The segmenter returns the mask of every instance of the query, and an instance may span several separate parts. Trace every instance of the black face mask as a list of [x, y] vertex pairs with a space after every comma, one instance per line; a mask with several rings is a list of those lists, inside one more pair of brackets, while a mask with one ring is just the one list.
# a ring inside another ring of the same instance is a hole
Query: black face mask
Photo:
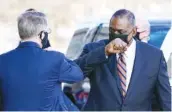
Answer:
[[40, 38], [42, 37], [43, 33], [45, 34], [44, 35], [43, 39], [41, 39], [42, 47], [43, 49], [47, 48], [51, 46], [49, 41], [48, 38], [48, 32], [44, 32], [43, 31], [40, 33]]
[[110, 32], [109, 35], [109, 41], [111, 41], [117, 38], [119, 38], [128, 44], [129, 44], [128, 39], [128, 35], [126, 34], [115, 34], [114, 32]]

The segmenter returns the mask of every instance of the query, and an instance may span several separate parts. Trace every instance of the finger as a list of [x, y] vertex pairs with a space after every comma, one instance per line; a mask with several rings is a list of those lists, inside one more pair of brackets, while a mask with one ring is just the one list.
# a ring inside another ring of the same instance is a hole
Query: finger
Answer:
[[124, 48], [122, 44], [120, 43], [117, 48], [117, 50], [123, 50]]
[[116, 43], [115, 45], [117, 48], [120, 47], [120, 43]]
[[119, 45], [119, 48], [122, 48], [123, 46], [123, 44], [121, 42]]
[[123, 47], [127, 46], [127, 43], [123, 42], [121, 43]]
[[120, 49], [119, 45], [114, 45], [113, 48], [115, 50], [119, 50]]
[[126, 51], [128, 47], [126, 45], [124, 48], [124, 51]]
[[114, 43], [113, 41], [114, 46], [114, 50], [123, 50], [125, 45], [127, 44], [120, 39], [115, 39]]
[[121, 50], [123, 48], [121, 47], [114, 47], [113, 51], [114, 50]]
[[113, 50], [119, 50], [116, 46]]
[[112, 52], [113, 54], [120, 53], [122, 51], [120, 50], [113, 50]]

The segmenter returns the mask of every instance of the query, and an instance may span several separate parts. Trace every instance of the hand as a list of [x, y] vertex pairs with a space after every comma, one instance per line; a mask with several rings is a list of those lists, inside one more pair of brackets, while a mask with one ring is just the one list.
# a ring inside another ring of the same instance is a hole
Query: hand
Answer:
[[126, 43], [119, 38], [117, 38], [113, 40], [107, 45], [106, 45], [105, 49], [105, 53], [108, 57], [110, 54], [114, 54], [123, 52], [127, 50], [127, 43]]

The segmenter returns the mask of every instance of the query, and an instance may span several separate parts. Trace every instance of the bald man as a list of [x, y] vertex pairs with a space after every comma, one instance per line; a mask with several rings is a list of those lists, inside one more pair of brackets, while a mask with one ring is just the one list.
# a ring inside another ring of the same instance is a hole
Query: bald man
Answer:
[[137, 18], [136, 21], [137, 35], [136, 34], [137, 39], [143, 42], [147, 43], [149, 41], [150, 37], [149, 34], [150, 36], [150, 24], [148, 20], [146, 19]]
[[88, 100], [83, 110], [92, 111], [151, 111], [152, 100], [152, 96], [155, 90], [157, 92], [156, 96], [161, 100], [161, 106], [163, 110], [171, 111], [171, 90], [167, 73], [165, 60], [162, 51], [154, 47], [149, 45], [142, 42], [136, 41], [132, 38], [137, 34], [137, 28], [135, 22], [135, 18], [134, 14], [130, 11], [125, 9], [122, 9], [115, 12], [110, 21], [109, 28], [109, 32], [110, 32], [108, 40], [102, 40], [98, 42], [89, 43], [85, 46], [81, 55], [78, 59], [75, 60], [80, 67], [83, 71], [84, 75], [90, 79], [91, 87]]

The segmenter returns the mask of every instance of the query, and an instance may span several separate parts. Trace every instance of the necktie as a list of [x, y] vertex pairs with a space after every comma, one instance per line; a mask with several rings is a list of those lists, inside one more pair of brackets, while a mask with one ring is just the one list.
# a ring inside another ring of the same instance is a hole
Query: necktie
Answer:
[[120, 53], [119, 56], [117, 64], [117, 72], [119, 76], [122, 89], [122, 94], [124, 98], [125, 96], [127, 91], [126, 86], [126, 72], [127, 74], [126, 68], [126, 64], [125, 59], [123, 55], [123, 54]]

